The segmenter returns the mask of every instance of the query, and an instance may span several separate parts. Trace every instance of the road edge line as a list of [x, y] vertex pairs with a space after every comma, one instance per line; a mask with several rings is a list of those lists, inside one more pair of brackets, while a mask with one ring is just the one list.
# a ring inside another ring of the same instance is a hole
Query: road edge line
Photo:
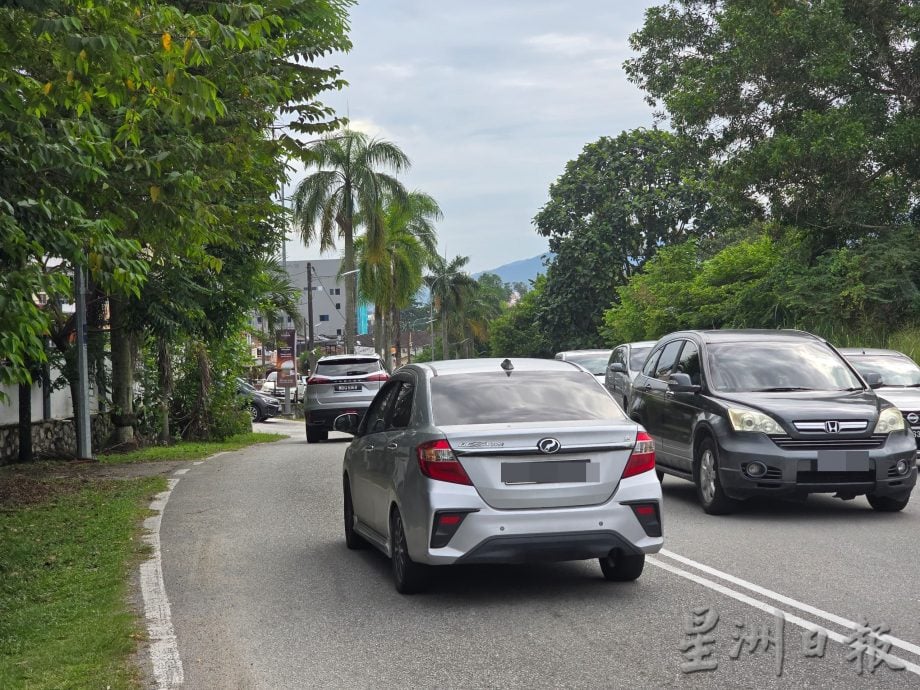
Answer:
[[144, 521], [145, 533], [142, 540], [152, 548], [151, 557], [140, 564], [140, 587], [144, 605], [150, 658], [153, 668], [153, 673], [157, 689], [164, 690], [184, 684], [184, 673], [175, 633], [171, 618], [171, 609], [166, 593], [162, 569], [160, 537], [160, 528], [162, 516], [172, 491], [178, 483], [180, 479], [169, 479], [167, 490], [156, 495], [148, 508], [155, 513]]

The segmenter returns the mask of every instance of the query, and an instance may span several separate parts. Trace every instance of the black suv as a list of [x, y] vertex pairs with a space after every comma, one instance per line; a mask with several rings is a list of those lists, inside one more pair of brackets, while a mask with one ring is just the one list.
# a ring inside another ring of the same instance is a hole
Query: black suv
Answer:
[[898, 410], [880, 398], [841, 355], [823, 339], [800, 331], [719, 330], [675, 332], [660, 339], [634, 383], [629, 412], [654, 437], [658, 471], [694, 481], [704, 511], [715, 515], [730, 512], [736, 501], [757, 495], [780, 495], [834, 492], [846, 500], [864, 494], [875, 510], [896, 511], [905, 508], [917, 478], [914, 439]]

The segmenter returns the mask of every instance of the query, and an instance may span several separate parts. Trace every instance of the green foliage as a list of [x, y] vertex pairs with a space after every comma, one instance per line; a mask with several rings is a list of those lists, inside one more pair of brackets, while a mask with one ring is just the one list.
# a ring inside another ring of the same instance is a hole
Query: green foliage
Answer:
[[546, 278], [541, 273], [533, 283], [532, 288], [523, 295], [518, 302], [491, 323], [490, 341], [491, 355], [497, 357], [552, 357], [555, 351], [540, 327], [538, 316], [543, 294], [546, 284]]
[[168, 461], [188, 461], [202, 459], [219, 452], [239, 450], [257, 444], [274, 442], [288, 437], [282, 434], [255, 432], [246, 432], [228, 436], [220, 441], [181, 441], [167, 447], [152, 446], [121, 453], [116, 452], [99, 455], [99, 462], [107, 464], [119, 464], [139, 462]]

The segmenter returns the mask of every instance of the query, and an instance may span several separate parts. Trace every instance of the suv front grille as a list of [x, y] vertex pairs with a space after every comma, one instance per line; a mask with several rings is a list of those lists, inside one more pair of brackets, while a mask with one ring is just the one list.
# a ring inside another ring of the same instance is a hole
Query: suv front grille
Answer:
[[786, 450], [858, 450], [880, 448], [885, 444], [886, 434], [877, 434], [867, 438], [833, 438], [811, 439], [794, 439], [788, 436], [770, 436], [775, 444]]

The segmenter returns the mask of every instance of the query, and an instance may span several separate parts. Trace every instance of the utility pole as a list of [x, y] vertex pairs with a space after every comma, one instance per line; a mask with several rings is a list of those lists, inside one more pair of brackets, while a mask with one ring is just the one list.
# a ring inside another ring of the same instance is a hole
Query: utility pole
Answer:
[[308, 351], [312, 353], [314, 346], [314, 324], [313, 301], [312, 292], [313, 294], [312, 276], [313, 268], [311, 262], [307, 262], [307, 296], [308, 316], [307, 320], [308, 326], [308, 332], [307, 347]]
[[85, 276], [82, 266], [75, 266], [74, 272], [76, 339], [77, 351], [78, 399], [75, 403], [77, 447], [77, 456], [81, 459], [92, 459], [90, 414], [89, 409], [89, 390], [87, 350], [86, 299]]

